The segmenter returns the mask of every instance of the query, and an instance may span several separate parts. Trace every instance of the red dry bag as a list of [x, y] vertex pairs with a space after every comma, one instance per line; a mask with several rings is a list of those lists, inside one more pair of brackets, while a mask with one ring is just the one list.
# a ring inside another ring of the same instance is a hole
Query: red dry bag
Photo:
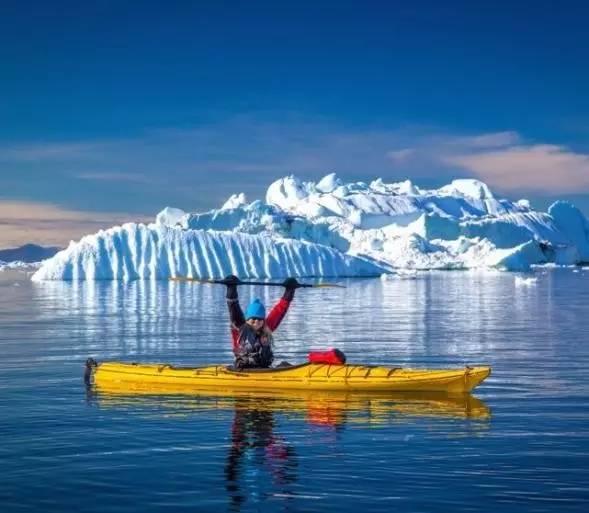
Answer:
[[317, 363], [339, 365], [345, 364], [346, 360], [345, 354], [338, 349], [330, 348], [329, 350], [323, 351], [312, 351], [308, 353], [308, 361], [312, 363]]

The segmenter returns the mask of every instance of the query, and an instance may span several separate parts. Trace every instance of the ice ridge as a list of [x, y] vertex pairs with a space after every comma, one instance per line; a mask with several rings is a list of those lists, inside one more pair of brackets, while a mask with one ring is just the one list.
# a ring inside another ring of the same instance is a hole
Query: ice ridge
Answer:
[[344, 254], [326, 246], [295, 240], [274, 240], [263, 235], [237, 234], [200, 230], [183, 230], [179, 228], [153, 224], [148, 225], [128, 223], [83, 238], [80, 242], [71, 244], [39, 269], [33, 276], [33, 281], [54, 280], [111, 280], [166, 279], [176, 276], [204, 278], [219, 278], [232, 274], [245, 278], [263, 278], [297, 276], [377, 276], [385, 269], [368, 260]]

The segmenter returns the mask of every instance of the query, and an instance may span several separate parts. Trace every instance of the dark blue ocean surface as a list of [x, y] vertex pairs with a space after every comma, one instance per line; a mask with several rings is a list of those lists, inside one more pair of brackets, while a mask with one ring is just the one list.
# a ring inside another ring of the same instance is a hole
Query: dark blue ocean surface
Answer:
[[[497, 512], [586, 511], [589, 490], [589, 270], [538, 271], [535, 283], [518, 284], [513, 274], [432, 273], [395, 281], [348, 280], [346, 289], [299, 290], [291, 310], [276, 334], [276, 360], [303, 361], [309, 348], [339, 347], [351, 362], [432, 368], [484, 363], [492, 365], [493, 375], [467, 397], [353, 397], [335, 400], [320, 394], [296, 397], [231, 396], [218, 391], [206, 396], [105, 396], [84, 388], [81, 377], [85, 358], [197, 365], [232, 361], [223, 287], [172, 283], [31, 283], [23, 273], [0, 272], [0, 508], [2, 512], [316, 511]], [[254, 294], [272, 304], [282, 289], [240, 288], [245, 303]]]

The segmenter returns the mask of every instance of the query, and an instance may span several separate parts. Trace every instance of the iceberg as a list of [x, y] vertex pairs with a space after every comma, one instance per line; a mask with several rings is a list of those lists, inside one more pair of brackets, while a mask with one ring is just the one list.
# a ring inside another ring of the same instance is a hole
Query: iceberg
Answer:
[[157, 224], [146, 225], [133, 223], [128, 223], [120, 227], [114, 227], [83, 238], [77, 243], [73, 243], [40, 268], [33, 276], [33, 281], [56, 280], [105, 280], [168, 279], [175, 276], [203, 278], [220, 278], [232, 274], [242, 277], [262, 278], [324, 276], [336, 277], [345, 276], [376, 276], [383, 272], [383, 268], [366, 259], [351, 256], [325, 246], [297, 240], [280, 240], [258, 235], [175, 228]]
[[86, 236], [44, 262], [32, 280], [95, 280], [167, 279], [173, 276], [216, 278], [232, 273], [245, 278], [376, 276], [388, 273], [438, 269], [494, 269], [523, 272], [538, 264], [572, 265], [589, 261], [589, 224], [582, 212], [570, 203], [558, 201], [545, 212], [535, 211], [527, 200], [512, 201], [497, 197], [486, 184], [478, 180], [460, 179], [438, 189], [425, 190], [408, 181], [387, 184], [380, 178], [370, 182], [345, 182], [332, 173], [317, 182], [304, 182], [292, 175], [277, 180], [268, 187], [264, 200], [247, 201], [243, 193], [233, 194], [219, 209], [194, 213], [168, 207], [157, 214], [155, 222], [146, 225], [130, 223]]

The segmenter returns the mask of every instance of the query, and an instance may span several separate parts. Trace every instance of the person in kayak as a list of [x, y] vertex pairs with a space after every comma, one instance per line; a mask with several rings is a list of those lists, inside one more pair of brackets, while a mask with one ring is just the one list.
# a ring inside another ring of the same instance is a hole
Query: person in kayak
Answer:
[[292, 278], [286, 279], [283, 284], [285, 290], [282, 297], [267, 316], [264, 306], [259, 299], [254, 299], [247, 308], [244, 314], [239, 304], [237, 288], [239, 281], [236, 276], [229, 276], [224, 280], [227, 287], [226, 296], [230, 319], [233, 350], [235, 357], [234, 367], [238, 369], [255, 368], [268, 368], [272, 364], [273, 358], [272, 346], [273, 338], [273, 331], [278, 327], [288, 310], [296, 289], [299, 285], [296, 279]]

